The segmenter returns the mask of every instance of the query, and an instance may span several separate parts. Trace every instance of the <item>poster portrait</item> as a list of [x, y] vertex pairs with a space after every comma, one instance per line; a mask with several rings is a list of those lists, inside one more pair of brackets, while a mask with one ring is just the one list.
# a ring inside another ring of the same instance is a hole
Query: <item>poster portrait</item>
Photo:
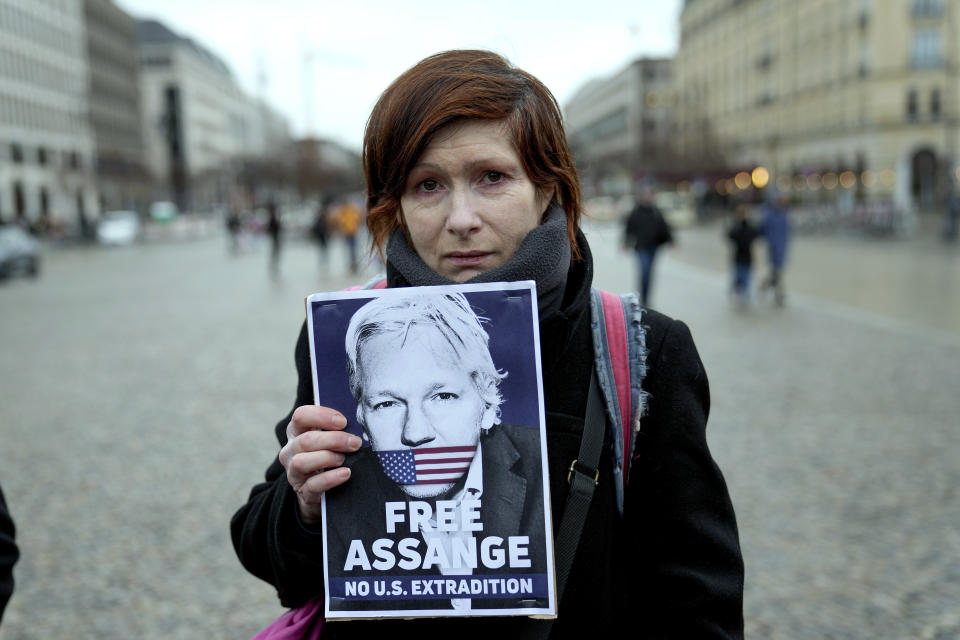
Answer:
[[347, 430], [363, 438], [363, 447], [343, 461], [352, 470], [349, 481], [323, 494], [323, 543], [326, 617], [330, 619], [513, 615], [553, 616], [556, 612], [552, 530], [546, 464], [546, 440], [535, 287], [532, 281], [319, 293], [306, 299], [315, 401], [339, 410], [348, 418]]

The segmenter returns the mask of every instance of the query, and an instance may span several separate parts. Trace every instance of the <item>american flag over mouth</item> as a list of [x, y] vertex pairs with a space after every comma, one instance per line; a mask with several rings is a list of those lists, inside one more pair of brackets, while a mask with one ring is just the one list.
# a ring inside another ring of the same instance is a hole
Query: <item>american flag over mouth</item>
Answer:
[[383, 471], [393, 480], [401, 485], [432, 484], [444, 484], [456, 481], [467, 471], [476, 452], [476, 446], [462, 446], [458, 447], [433, 447], [399, 450], [381, 451], [377, 452]]

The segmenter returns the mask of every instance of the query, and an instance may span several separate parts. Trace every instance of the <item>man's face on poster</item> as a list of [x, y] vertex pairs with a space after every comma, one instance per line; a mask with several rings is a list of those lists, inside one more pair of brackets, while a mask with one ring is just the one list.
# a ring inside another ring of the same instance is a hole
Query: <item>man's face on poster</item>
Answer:
[[[481, 396], [471, 374], [447, 341], [436, 328], [426, 325], [413, 325], [405, 334], [385, 333], [374, 336], [364, 342], [358, 355], [361, 382], [360, 415], [374, 452], [451, 447], [477, 447], [482, 428], [488, 428], [493, 424], [497, 409], [488, 405]], [[401, 489], [413, 498], [435, 497], [449, 490], [459, 477], [442, 484], [400, 484]]]

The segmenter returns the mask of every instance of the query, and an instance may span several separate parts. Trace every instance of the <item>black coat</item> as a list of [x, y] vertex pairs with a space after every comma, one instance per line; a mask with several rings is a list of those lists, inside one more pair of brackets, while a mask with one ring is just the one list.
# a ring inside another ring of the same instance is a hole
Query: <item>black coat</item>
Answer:
[[15, 541], [15, 529], [13, 521], [8, 513], [2, 490], [0, 490], [0, 619], [2, 619], [5, 608], [14, 588], [13, 567], [19, 557], [19, 553]]
[[625, 221], [624, 231], [625, 239], [625, 246], [632, 247], [637, 250], [654, 250], [663, 245], [673, 241], [672, 231], [658, 207], [641, 202], [630, 212]]
[[731, 241], [733, 249], [732, 256], [734, 264], [752, 266], [752, 244], [761, 234], [761, 230], [753, 225], [747, 220], [736, 220], [729, 228], [727, 232], [727, 237]]
[[[650, 394], [648, 412], [642, 421], [622, 518], [618, 514], [612, 478], [611, 442], [605, 442], [600, 471], [601, 482], [597, 488], [551, 638], [582, 637], [624, 622], [640, 638], [741, 638], [743, 633], [742, 603], [743, 569], [734, 514], [725, 483], [708, 450], [705, 431], [710, 402], [707, 378], [687, 327], [657, 312], [645, 311], [648, 372], [642, 387]], [[571, 268], [561, 310], [541, 319], [540, 329], [553, 521], [556, 528], [567, 496], [566, 469], [578, 453], [593, 358], [589, 322], [589, 293], [593, 269], [588, 257]], [[322, 556], [317, 536], [305, 531], [296, 518], [297, 501], [276, 458], [266, 472], [266, 481], [253, 488], [248, 503], [237, 512], [232, 521], [233, 542], [241, 561], [249, 571], [276, 586], [283, 605], [298, 606], [323, 590]], [[391, 632], [409, 634], [448, 632], [458, 638], [514, 638], [528, 621], [522, 618], [449, 619], [327, 622], [323, 638], [387, 638]], [[295, 354], [300, 383], [294, 406], [313, 403], [309, 352], [305, 327], [300, 334]], [[275, 426], [279, 443], [285, 445], [289, 414]], [[406, 285], [397, 273], [387, 270], [390, 287]]]

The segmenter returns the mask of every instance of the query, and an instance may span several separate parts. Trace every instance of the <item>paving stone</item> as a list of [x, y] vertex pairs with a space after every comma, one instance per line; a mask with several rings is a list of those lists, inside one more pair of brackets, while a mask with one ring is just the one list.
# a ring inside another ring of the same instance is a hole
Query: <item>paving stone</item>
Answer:
[[[17, 588], [0, 627], [0, 640], [64, 637], [133, 638], [248, 638], [282, 612], [271, 587], [246, 573], [235, 559], [227, 523], [277, 452], [272, 426], [290, 407], [296, 385], [292, 347], [303, 316], [303, 296], [315, 291], [338, 289], [365, 279], [347, 272], [342, 247], [337, 246], [323, 273], [313, 247], [297, 241], [288, 244], [279, 281], [269, 279], [264, 248], [230, 258], [221, 237], [110, 250], [49, 250], [39, 282], [14, 281], [0, 287], [0, 480], [17, 523], [23, 558], [16, 568]], [[681, 231], [677, 249], [663, 254], [658, 265], [653, 304], [690, 324], [710, 378], [712, 402], [708, 439], [735, 501], [747, 570], [746, 623], [748, 638], [960, 638], [960, 391], [957, 387], [960, 335], [951, 323], [960, 316], [960, 292], [941, 289], [957, 259], [945, 251], [919, 260], [916, 282], [894, 282], [885, 294], [908, 305], [936, 298], [928, 310], [884, 311], [891, 303], [855, 296], [844, 306], [841, 277], [835, 265], [881, 260], [877, 246], [854, 239], [803, 239], [790, 267], [802, 288], [791, 291], [785, 310], [757, 304], [742, 312], [728, 303], [726, 265], [710, 262], [726, 254], [715, 228]], [[617, 228], [589, 226], [599, 287], [628, 291], [635, 280], [632, 256], [617, 251]], [[895, 256], [922, 250], [909, 243], [882, 248]], [[817, 278], [831, 282], [821, 298], [813, 289]]]

